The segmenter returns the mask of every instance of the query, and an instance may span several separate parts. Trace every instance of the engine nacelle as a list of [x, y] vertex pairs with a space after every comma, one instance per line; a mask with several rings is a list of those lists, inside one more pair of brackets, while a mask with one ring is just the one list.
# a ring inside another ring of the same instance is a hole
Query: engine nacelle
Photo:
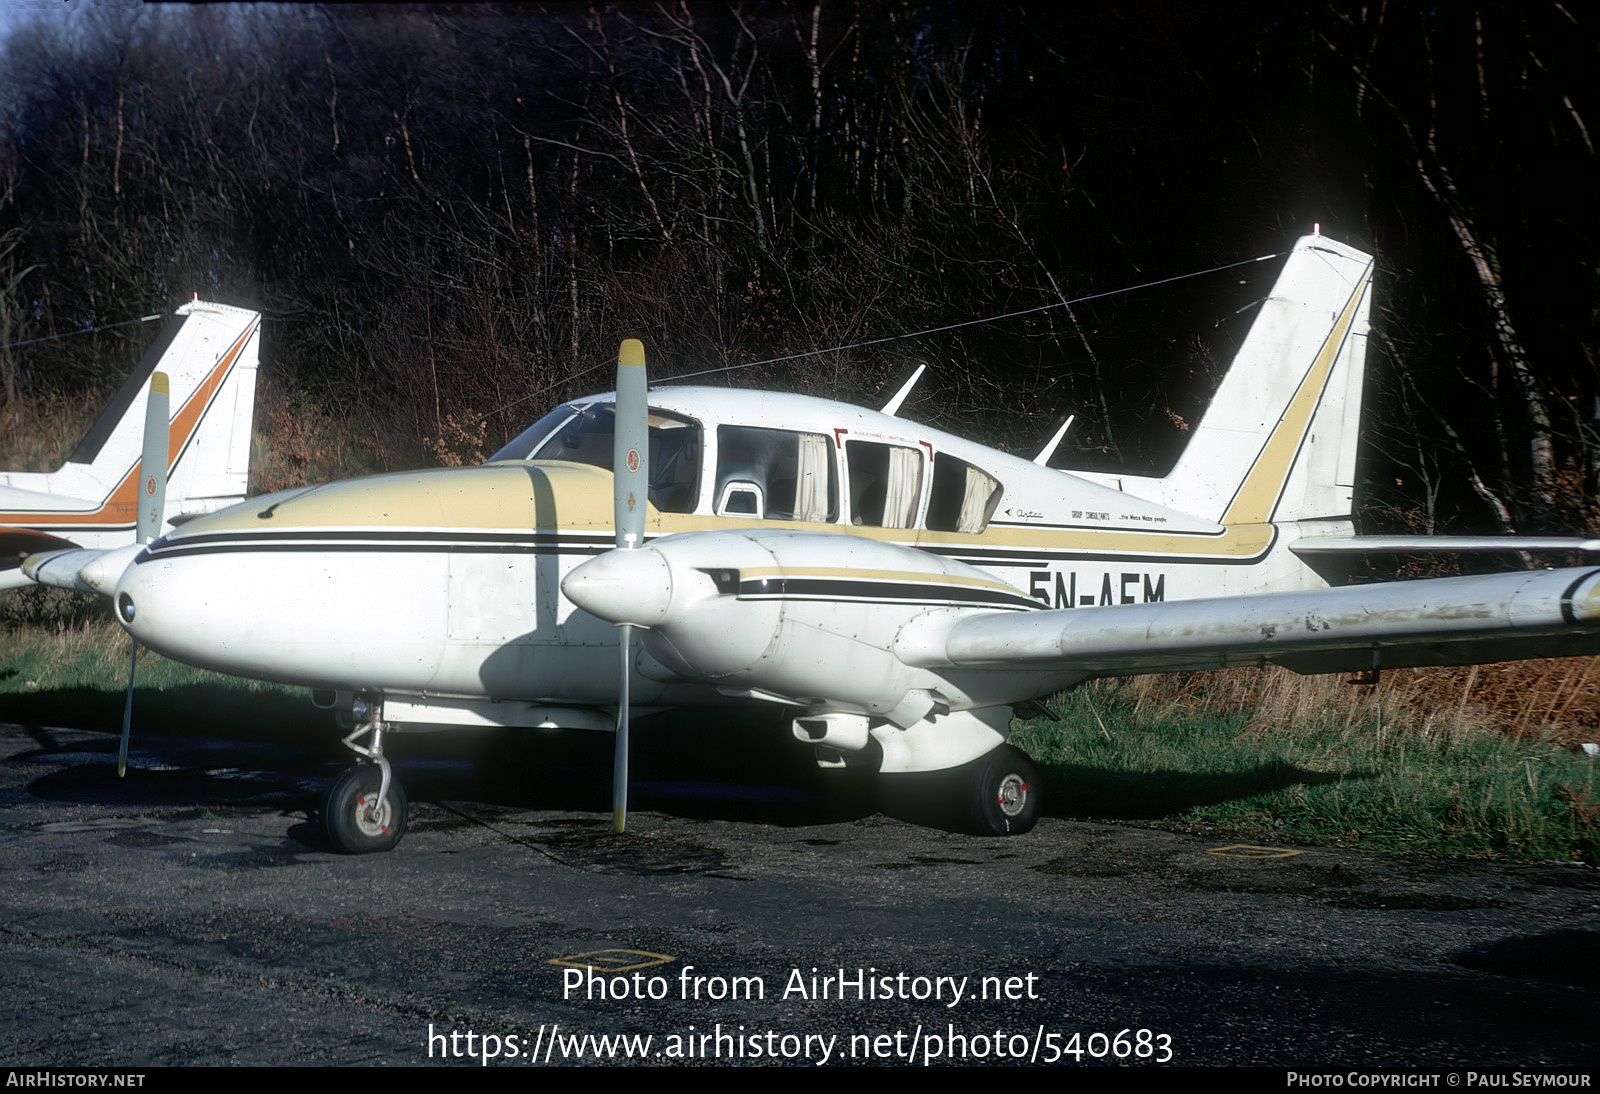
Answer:
[[665, 537], [639, 549], [611, 551], [572, 571], [562, 590], [582, 609], [612, 622], [646, 628], [643, 642], [651, 655], [682, 675], [710, 681], [726, 691], [744, 691], [820, 710], [876, 715], [907, 728], [933, 712], [974, 705], [961, 686], [928, 668], [907, 664], [896, 652], [896, 636], [912, 620], [934, 609], [958, 617], [968, 611], [1037, 607], [1016, 590], [967, 565], [891, 543], [832, 534], [753, 530], [695, 533]]

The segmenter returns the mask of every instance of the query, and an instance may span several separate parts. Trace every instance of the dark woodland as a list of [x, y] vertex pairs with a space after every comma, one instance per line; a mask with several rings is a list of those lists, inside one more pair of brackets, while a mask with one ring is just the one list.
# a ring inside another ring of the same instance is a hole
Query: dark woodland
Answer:
[[[705, 381], [796, 390], [877, 405], [921, 362], [931, 369], [905, 414], [1030, 456], [1066, 413], [1080, 418], [1057, 464], [1161, 471], [1177, 452], [1278, 267], [1263, 262], [1126, 292], [1114, 291], [1281, 252], [1313, 225], [1379, 256], [1362, 455], [1362, 519], [1370, 530], [1600, 532], [1600, 267], [1596, 8], [1565, 2], [941, 3], [792, 0], [730, 4], [376, 7], [80, 5], [15, 26], [0, 62], [0, 399], [11, 403], [113, 385], [153, 331], [119, 323], [200, 296], [265, 312], [263, 372], [293, 402], [344, 418], [352, 431], [416, 438], [456, 435], [487, 452], [560, 399], [607, 388], [619, 338], [643, 337], [656, 379], [783, 357]], [[844, 346], [1031, 309], [1026, 315], [842, 350]]]

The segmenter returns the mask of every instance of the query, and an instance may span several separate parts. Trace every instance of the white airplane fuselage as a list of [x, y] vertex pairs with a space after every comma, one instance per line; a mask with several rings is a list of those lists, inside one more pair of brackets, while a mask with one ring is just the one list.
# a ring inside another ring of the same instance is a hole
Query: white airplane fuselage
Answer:
[[[807, 545], [821, 532], [848, 546], [851, 569], [879, 575], [850, 599], [831, 589], [823, 619], [808, 619], [796, 599], [708, 633], [729, 647], [724, 684], [707, 683], [703, 654], [697, 678], [685, 678], [656, 655], [638, 658], [632, 696], [639, 706], [677, 706], [746, 698], [737, 670], [781, 639], [785, 622], [805, 628], [815, 658], [830, 664], [830, 695], [765, 693], [810, 709], [872, 709], [917, 686], [891, 648], [907, 621], [930, 610], [929, 585], [952, 590], [943, 610], [1117, 605], [1322, 586], [1315, 573], [1282, 547], [1303, 533], [1297, 523], [1220, 525], [894, 417], [803, 396], [684, 387], [652, 392], [651, 407], [695, 435], [676, 444], [696, 462], [681, 469], [672, 511], [649, 510], [646, 539], [720, 533], [707, 547], [712, 564], [748, 573], [765, 566], [824, 582], [841, 561], [834, 546], [812, 559], [771, 559], [762, 544], [789, 531]], [[372, 688], [395, 700], [409, 695], [435, 708], [429, 717], [447, 720], [452, 701], [498, 701], [509, 724], [517, 724], [516, 703], [605, 707], [615, 699], [616, 629], [575, 606], [560, 587], [573, 568], [613, 548], [611, 474], [582, 462], [501, 460], [483, 467], [385, 475], [266, 497], [193, 521], [154, 544], [118, 587], [137, 609], [131, 628], [140, 641], [177, 659], [230, 673], [327, 688]], [[814, 521], [728, 514], [727, 509], [771, 503], [773, 466], [785, 457], [760, 451], [764, 440], [787, 452], [796, 433], [810, 438], [829, 482]], [[1083, 678], [1071, 670], [1009, 669], [970, 673], [957, 695], [945, 680], [941, 700], [972, 708], [1051, 692]], [[862, 508], [891, 448], [903, 465], [900, 515]], [[530, 454], [551, 438], [519, 438]], [[983, 523], [981, 530], [954, 530], [963, 518]], [[965, 481], [976, 472], [979, 490], [969, 498]], [[887, 518], [913, 527], [881, 527]]]
[[1298, 242], [1178, 465], [1163, 479], [1063, 473], [891, 415], [811, 397], [702, 387], [662, 387], [650, 394], [646, 545], [630, 560], [595, 563], [617, 545], [612, 473], [614, 400], [603, 395], [555, 409], [482, 467], [360, 479], [257, 500], [183, 525], [139, 554], [116, 586], [117, 611], [137, 640], [178, 659], [229, 673], [382, 696], [385, 724], [609, 725], [601, 711], [617, 703], [618, 621], [646, 630], [630, 671], [632, 705], [650, 707], [751, 699], [782, 703], [823, 720], [795, 730], [859, 750], [871, 725], [888, 769], [919, 770], [964, 763], [1004, 740], [1010, 705], [1079, 682], [1090, 673], [1069, 663], [957, 667], [919, 647], [963, 614], [1092, 608], [1321, 588], [1325, 583], [1287, 547], [1305, 535], [1348, 532], [1372, 268], [1371, 256], [1314, 235]]

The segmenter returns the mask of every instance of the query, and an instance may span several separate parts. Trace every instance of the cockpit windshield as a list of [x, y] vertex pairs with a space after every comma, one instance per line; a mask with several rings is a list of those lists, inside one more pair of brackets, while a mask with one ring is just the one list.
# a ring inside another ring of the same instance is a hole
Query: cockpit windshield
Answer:
[[[515, 460], [556, 460], [588, 464], [611, 471], [614, 457], [615, 409], [611, 403], [567, 404], [550, 412], [497, 453], [488, 462]], [[701, 459], [701, 427], [690, 418], [653, 409], [649, 414], [649, 502], [662, 512], [686, 513], [693, 511], [697, 500]]]
[[578, 408], [569, 403], [554, 408], [523, 431], [488, 459], [485, 463], [528, 460], [536, 445], [550, 436], [560, 426], [578, 413]]

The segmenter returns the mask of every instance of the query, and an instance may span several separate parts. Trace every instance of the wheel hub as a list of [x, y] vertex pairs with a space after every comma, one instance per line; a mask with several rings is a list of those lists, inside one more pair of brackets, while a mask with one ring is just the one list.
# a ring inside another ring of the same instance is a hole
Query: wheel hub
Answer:
[[382, 800], [375, 794], [359, 794], [356, 799], [356, 823], [363, 835], [373, 838], [390, 833], [391, 811], [387, 800]]
[[1029, 786], [1019, 775], [1011, 774], [1002, 779], [999, 787], [998, 804], [1001, 811], [1007, 817], [1016, 817], [1022, 813], [1026, 806]]

